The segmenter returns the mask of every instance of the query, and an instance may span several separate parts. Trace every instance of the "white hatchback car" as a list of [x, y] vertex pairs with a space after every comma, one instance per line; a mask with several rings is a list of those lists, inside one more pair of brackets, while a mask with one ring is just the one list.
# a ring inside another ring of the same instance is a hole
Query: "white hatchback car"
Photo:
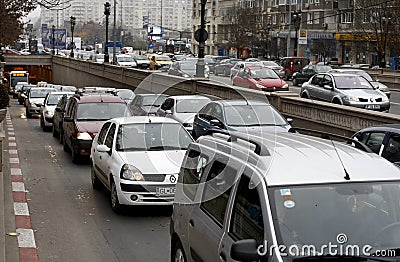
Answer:
[[105, 122], [100, 131], [93, 140], [91, 151], [91, 177], [93, 189], [98, 189], [102, 183], [111, 193], [111, 205], [114, 212], [119, 213], [125, 205], [172, 205], [175, 192], [175, 186], [183, 158], [187, 149], [193, 138], [180, 123], [172, 119], [166, 118], [142, 116], [134, 116], [136, 117], [115, 118]]
[[53, 120], [54, 112], [58, 103], [62, 96], [69, 96], [67, 97], [74, 95], [74, 92], [63, 92], [53, 91], [49, 93], [48, 93], [44, 101], [43, 105], [40, 106], [40, 125], [44, 132], [45, 131], [51, 128], [53, 124]]

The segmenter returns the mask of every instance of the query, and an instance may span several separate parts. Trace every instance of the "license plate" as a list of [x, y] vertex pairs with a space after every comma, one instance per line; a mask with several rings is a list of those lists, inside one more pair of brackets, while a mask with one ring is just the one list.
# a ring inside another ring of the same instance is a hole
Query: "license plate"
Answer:
[[156, 187], [156, 196], [172, 195], [175, 194], [176, 188], [174, 187]]
[[380, 105], [366, 105], [365, 108], [368, 109], [380, 109]]

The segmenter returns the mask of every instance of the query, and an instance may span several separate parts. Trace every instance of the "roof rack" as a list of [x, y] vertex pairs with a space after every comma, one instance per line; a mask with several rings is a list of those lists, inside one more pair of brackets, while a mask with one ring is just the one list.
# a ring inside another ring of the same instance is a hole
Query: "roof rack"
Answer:
[[235, 131], [229, 131], [217, 129], [211, 129], [206, 132], [206, 135], [221, 134], [229, 136], [227, 142], [236, 142], [240, 140], [247, 142], [254, 145], [255, 147], [254, 153], [255, 153], [260, 156], [269, 156], [271, 155], [267, 147], [259, 141], [252, 139], [248, 134]]
[[368, 153], [374, 153], [370, 148], [363, 143], [357, 140], [348, 137], [330, 133], [316, 130], [308, 129], [305, 128], [291, 127], [288, 132], [295, 133], [298, 131], [301, 131], [310, 133], [319, 134], [321, 138], [330, 140], [334, 138], [345, 140], [347, 144], [351, 144], [354, 143], [355, 148], [359, 149]]

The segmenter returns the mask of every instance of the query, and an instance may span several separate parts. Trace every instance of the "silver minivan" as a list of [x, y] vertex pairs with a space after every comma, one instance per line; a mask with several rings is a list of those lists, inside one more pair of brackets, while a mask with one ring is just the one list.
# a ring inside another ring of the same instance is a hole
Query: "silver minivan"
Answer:
[[171, 261], [324, 261], [329, 258], [338, 261], [345, 258], [354, 261], [376, 261], [376, 256], [385, 252], [393, 257], [399, 254], [394, 247], [400, 247], [400, 171], [392, 164], [375, 154], [358, 141], [353, 141], [349, 144], [303, 135], [299, 133], [281, 132], [276, 134], [268, 133], [254, 135], [235, 132], [228, 134], [214, 134], [201, 137], [188, 148], [179, 174], [170, 226], [171, 246]]

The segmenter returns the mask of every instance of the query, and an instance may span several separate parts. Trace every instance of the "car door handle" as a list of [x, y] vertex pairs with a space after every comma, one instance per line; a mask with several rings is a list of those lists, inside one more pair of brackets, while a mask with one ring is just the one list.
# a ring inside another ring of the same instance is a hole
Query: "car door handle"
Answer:
[[102, 158], [100, 155], [99, 157], [100, 161]]
[[224, 252], [220, 252], [220, 260], [222, 261], [226, 261], [226, 256]]
[[189, 221], [189, 225], [192, 227], [194, 227], [194, 222], [191, 218]]

